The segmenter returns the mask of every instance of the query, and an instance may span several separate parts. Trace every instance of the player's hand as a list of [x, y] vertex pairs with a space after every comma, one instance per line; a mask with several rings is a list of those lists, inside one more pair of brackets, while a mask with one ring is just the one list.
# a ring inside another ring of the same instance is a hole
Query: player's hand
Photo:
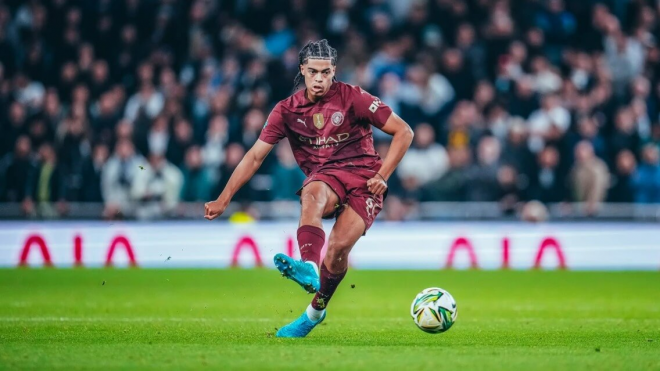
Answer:
[[388, 188], [387, 184], [383, 178], [379, 175], [375, 175], [375, 176], [367, 181], [367, 186], [369, 191], [375, 195], [383, 195], [387, 189]]
[[222, 214], [225, 210], [229, 204], [217, 200], [209, 202], [205, 203], [205, 219], [212, 220], [216, 218]]

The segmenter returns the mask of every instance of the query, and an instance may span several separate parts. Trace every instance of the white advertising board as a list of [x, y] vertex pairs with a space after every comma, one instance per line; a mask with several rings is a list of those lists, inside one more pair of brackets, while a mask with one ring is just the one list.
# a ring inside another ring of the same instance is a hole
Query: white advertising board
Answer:
[[[520, 269], [625, 270], [660, 270], [660, 227], [650, 223], [554, 223], [537, 225], [520, 223], [464, 223], [424, 222], [391, 223], [379, 222], [355, 246], [350, 257], [350, 267], [361, 269], [436, 269], [453, 268], [498, 269], [503, 268]], [[295, 222], [233, 225], [223, 222], [190, 221], [149, 223], [63, 222], [0, 222], [0, 267], [28, 266], [83, 267], [128, 266], [170, 268], [273, 266], [272, 258], [278, 251], [298, 256]], [[331, 224], [326, 223], [326, 233], [329, 237]]]

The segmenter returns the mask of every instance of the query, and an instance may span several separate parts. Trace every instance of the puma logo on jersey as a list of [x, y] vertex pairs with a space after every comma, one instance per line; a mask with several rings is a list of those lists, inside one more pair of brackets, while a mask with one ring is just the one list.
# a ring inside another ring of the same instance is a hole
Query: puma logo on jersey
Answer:
[[375, 98], [375, 99], [371, 104], [369, 108], [369, 110], [373, 113], [375, 113], [379, 106], [380, 106], [381, 102], [379, 98]]
[[305, 120], [303, 120], [299, 118], [298, 117], [297, 122], [298, 122], [302, 123], [306, 128], [306, 124]]

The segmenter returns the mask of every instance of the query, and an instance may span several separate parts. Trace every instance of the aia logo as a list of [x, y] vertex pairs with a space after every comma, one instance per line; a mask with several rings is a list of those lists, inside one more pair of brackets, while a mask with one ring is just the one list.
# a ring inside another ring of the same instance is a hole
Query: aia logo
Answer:
[[379, 98], [375, 98], [375, 99], [371, 104], [369, 108], [369, 110], [373, 113], [377, 112], [376, 111], [379, 107], [381, 103], [380, 99]]

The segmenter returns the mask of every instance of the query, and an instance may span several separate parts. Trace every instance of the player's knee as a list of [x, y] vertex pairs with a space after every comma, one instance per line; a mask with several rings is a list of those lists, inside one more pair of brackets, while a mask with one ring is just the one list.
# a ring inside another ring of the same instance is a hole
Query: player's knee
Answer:
[[322, 197], [318, 197], [318, 195], [311, 194], [307, 194], [302, 197], [302, 206], [303, 210], [315, 210], [320, 211], [325, 208], [325, 201]]
[[311, 187], [311, 184], [309, 189], [306, 187], [303, 191], [301, 197], [303, 208], [310, 207], [316, 209], [324, 209], [327, 202], [327, 196], [323, 189], [319, 187]]
[[329, 244], [326, 256], [331, 263], [346, 262], [350, 251], [351, 247], [347, 241], [334, 241]]

